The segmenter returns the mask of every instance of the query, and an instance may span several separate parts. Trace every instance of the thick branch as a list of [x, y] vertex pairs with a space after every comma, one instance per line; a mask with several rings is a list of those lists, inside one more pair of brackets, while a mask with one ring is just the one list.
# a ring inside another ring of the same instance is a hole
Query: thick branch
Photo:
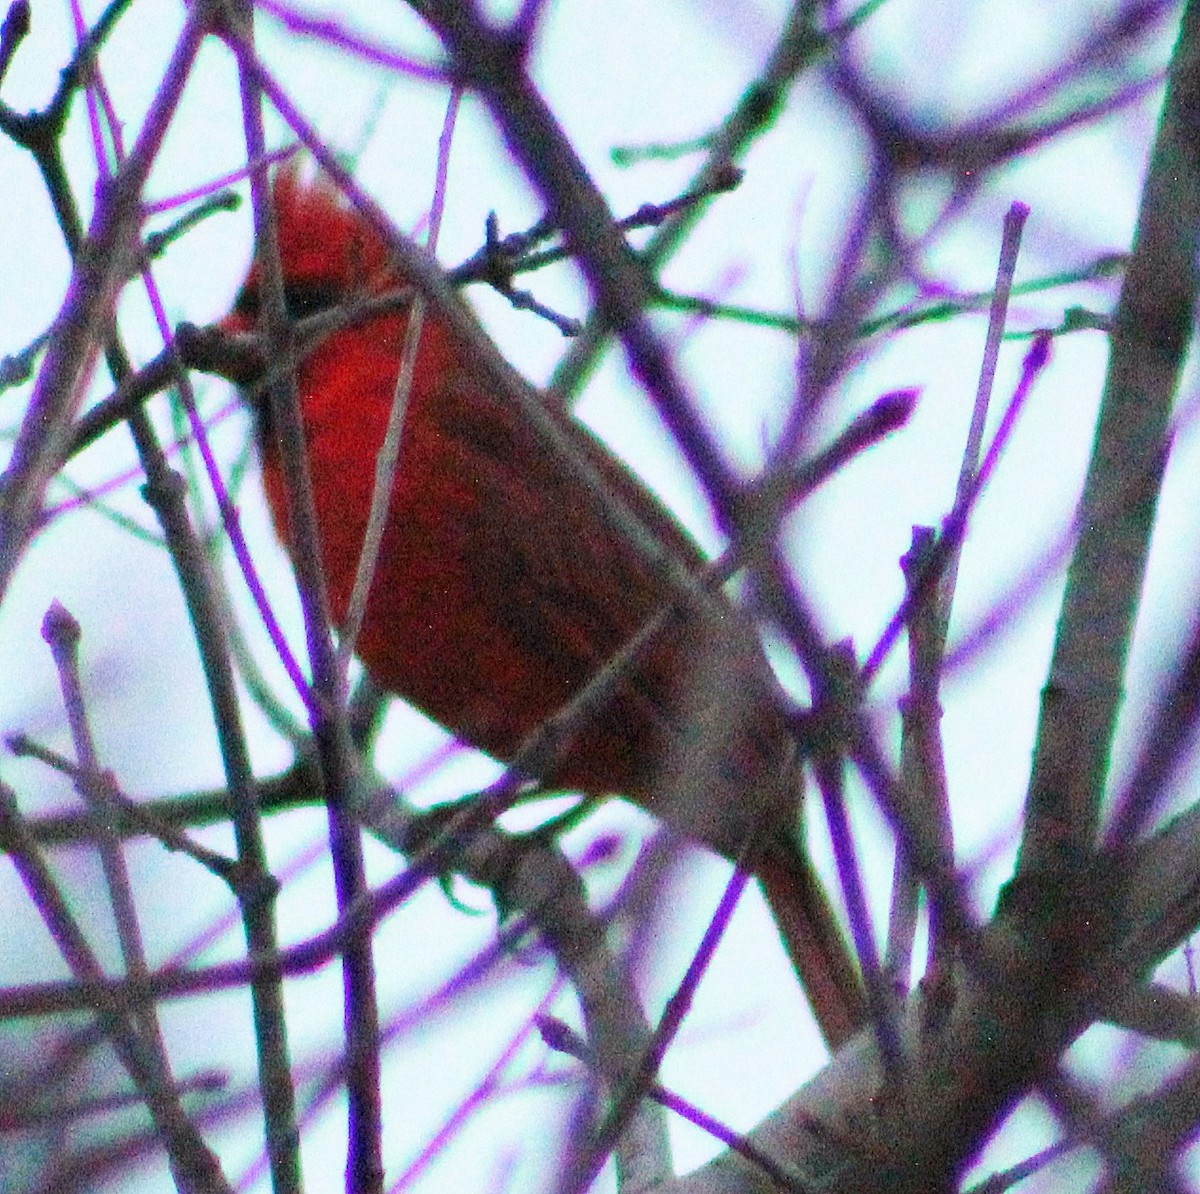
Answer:
[[1025, 876], [1074, 866], [1093, 848], [1100, 804], [1122, 692], [1122, 680], [1168, 446], [1167, 425], [1173, 396], [1188, 343], [1195, 300], [1197, 236], [1200, 225], [1200, 5], [1191, 0], [1185, 10], [1129, 263], [1114, 319], [1111, 356], [1093, 452], [1080, 512], [1080, 535], [1071, 564], [1039, 733], [1019, 869]]

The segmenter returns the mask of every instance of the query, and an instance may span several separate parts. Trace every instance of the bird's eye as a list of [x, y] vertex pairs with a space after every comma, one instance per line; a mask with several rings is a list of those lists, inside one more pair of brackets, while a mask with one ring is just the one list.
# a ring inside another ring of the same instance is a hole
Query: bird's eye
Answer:
[[[327, 282], [284, 282], [285, 309], [290, 319], [297, 321], [337, 306], [343, 296], [337, 287]], [[235, 300], [233, 308], [233, 313], [249, 322], [257, 320], [261, 305], [260, 285], [256, 279], [242, 286]]]
[[285, 307], [290, 318], [298, 320], [321, 313], [338, 305], [343, 296], [339, 288], [328, 282], [285, 282], [284, 289]]

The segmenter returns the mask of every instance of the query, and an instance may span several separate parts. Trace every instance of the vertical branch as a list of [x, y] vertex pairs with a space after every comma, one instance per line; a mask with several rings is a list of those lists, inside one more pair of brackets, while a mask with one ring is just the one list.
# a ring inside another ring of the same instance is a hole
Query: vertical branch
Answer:
[[1200, 2], [1188, 0], [1183, 16], [1130, 258], [1113, 323], [1111, 354], [1093, 450], [1079, 514], [1080, 534], [1070, 566], [1051, 669], [1044, 696], [1018, 871], [1026, 876], [1078, 868], [1094, 845], [1100, 806], [1121, 697], [1124, 670], [1168, 448], [1167, 426], [1173, 396], [1190, 335], [1196, 292], [1196, 257], [1200, 227]]
[[[258, 788], [253, 776], [237, 694], [221, 598], [212, 568], [188, 519], [183, 497], [184, 485], [167, 466], [144, 412], [139, 411], [130, 422], [149, 481], [145, 492], [160, 521], [178, 573], [201, 658], [227, 783], [241, 880], [235, 884], [248, 950], [260, 956], [272, 956], [279, 948], [273, 908], [277, 885], [269, 870], [263, 837]], [[256, 975], [251, 990], [267, 1149], [276, 1194], [300, 1190], [299, 1138], [280, 975]], [[181, 367], [177, 369], [178, 392], [190, 420], [227, 528], [232, 525], [231, 541], [240, 541], [240, 529], [201, 423], [189, 375]], [[164, 313], [148, 268], [144, 274], [147, 292], [165, 340], [170, 338]]]
[[[77, 782], [77, 790], [94, 812], [103, 807], [92, 796], [94, 781], [99, 769], [79, 672], [78, 648], [81, 632], [78, 622], [60, 603], [54, 602], [43, 619], [42, 633], [50, 648], [58, 673], [81, 782]], [[128, 871], [118, 837], [111, 829], [106, 818], [101, 814], [98, 848], [112, 907], [126, 974], [145, 980], [148, 974], [143, 935]], [[154, 1005], [131, 1012], [131, 1023], [145, 1041], [147, 1058], [155, 1068], [157, 1080], [166, 1091], [171, 1082], [170, 1068]]]
[[[292, 464], [286, 471], [289, 520], [296, 546], [294, 556], [313, 679], [313, 694], [309, 707], [327, 813], [338, 913], [353, 920], [342, 959], [348, 1110], [347, 1188], [352, 1194], [380, 1190], [383, 1180], [379, 1031], [370, 921], [359, 915], [367, 888], [360, 830], [350, 810], [356, 775], [346, 716], [345, 683], [331, 638], [328, 598], [322, 570], [316, 517], [294, 369], [288, 368], [269, 390], [272, 424], [280, 438], [283, 458]], [[264, 268], [262, 315], [268, 342], [284, 361], [294, 359], [294, 336], [285, 305], [273, 207], [266, 185], [262, 91], [255, 80], [252, 15], [248, 7], [224, 30], [238, 63], [248, 160], [263, 164], [251, 175], [256, 237]]]
[[[997, 277], [990, 306], [984, 353], [969, 430], [955, 495], [955, 507], [964, 507], [971, 499], [971, 492], [977, 481], [983, 439], [1012, 286], [1024, 226], [1030, 209], [1023, 203], [1013, 203], [1005, 215]], [[941, 644], [931, 644], [939, 663], [943, 652], [963, 543], [961, 538], [953, 547], [941, 581], [939, 599], [936, 604]]]
[[[929, 648], [937, 618], [937, 588], [927, 585], [923, 594], [918, 584], [934, 546], [934, 531], [927, 527], [914, 527], [910, 549], [900, 560], [906, 583], [907, 631], [909, 646], [909, 692], [900, 699], [902, 725], [900, 779], [914, 814], [922, 819], [923, 832], [942, 854], [941, 835], [931, 819], [926, 795], [929, 791], [925, 749], [931, 716], [936, 734], [936, 713], [927, 707], [931, 699], [936, 707], [936, 659], [932, 676], [927, 665], [931, 662]], [[920, 885], [907, 852], [897, 848], [894, 866], [885, 966], [887, 976], [897, 993], [907, 992], [911, 978], [913, 942], [916, 930]]]
[[[859, 709], [856, 662], [852, 642], [842, 642], [827, 649], [814, 695], [814, 714], [821, 726], [813, 759], [813, 767], [822, 797], [840, 885], [844, 894], [857, 957], [861, 964], [869, 1011], [884, 1074], [897, 1081], [903, 1073], [904, 1061], [898, 1022], [876, 945], [874, 930], [846, 807], [844, 783], [845, 758], [844, 745], [849, 737], [841, 723], [853, 720]], [[772, 571], [775, 577], [785, 577], [784, 563], [775, 552]]]
[[[910, 689], [902, 704], [902, 781], [912, 798], [914, 811], [928, 821], [927, 829], [948, 874], [953, 862], [953, 833], [940, 727], [940, 681], [959, 562], [965, 540], [962, 534], [947, 539], [937, 552], [932, 529], [914, 527], [911, 551], [900, 561], [905, 576]], [[1023, 228], [1030, 209], [1016, 202], [1006, 212], [996, 281], [991, 302], [983, 359], [953, 506], [954, 511], [968, 511], [978, 495], [982, 444]], [[890, 978], [906, 986], [908, 982], [918, 889], [908, 858], [897, 852], [888, 945]], [[935, 985], [950, 976], [949, 942], [931, 911], [929, 959]]]
[[[941, 873], [951, 875], [954, 864], [953, 833], [941, 730], [940, 680], [953, 577], [943, 573], [941, 586], [931, 584], [922, 592], [921, 580], [936, 543], [931, 528], [915, 527], [910, 551], [901, 561], [906, 583], [906, 601], [910, 606], [907, 630], [909, 649], [909, 691], [902, 699], [901, 781], [907, 791], [912, 814], [920, 818], [928, 841], [934, 844]], [[951, 979], [953, 938], [946, 932], [931, 900], [929, 907], [929, 943], [928, 988], [931, 1008], [945, 1007], [949, 994], [946, 985]], [[893, 922], [903, 932], [904, 915], [897, 907], [897, 897], [916, 892], [910, 860], [898, 850], [896, 864], [896, 893], [893, 904]], [[903, 969], [904, 938], [894, 943], [889, 936], [889, 951], [895, 946], [896, 975], [907, 984], [908, 972]], [[946, 570], [953, 569], [961, 547], [961, 539], [954, 548]]]

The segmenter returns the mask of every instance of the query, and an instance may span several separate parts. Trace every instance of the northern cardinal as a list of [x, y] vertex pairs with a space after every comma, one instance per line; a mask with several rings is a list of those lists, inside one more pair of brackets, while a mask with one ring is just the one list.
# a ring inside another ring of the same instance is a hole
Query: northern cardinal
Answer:
[[[441, 299], [426, 309], [403, 429], [389, 514], [356, 648], [374, 683], [408, 701], [458, 737], [501, 760], [510, 760], [526, 736], [567, 701], [672, 596], [641, 554], [605, 522], [576, 472], [543, 445], [517, 409], [489, 388]], [[760, 838], [748, 855], [829, 1046], [834, 1049], [866, 1022], [862, 986], [824, 892], [797, 839], [799, 776], [781, 712], [769, 697], [762, 648], [731, 605], [717, 601], [721, 615], [679, 614], [599, 713], [584, 725], [544, 784], [548, 787], [629, 798], [730, 859], [738, 860], [755, 830]], [[325, 574], [334, 620], [346, 618], [372, 497], [376, 462], [399, 371], [408, 313], [402, 309], [335, 331], [303, 356], [296, 371]], [[404, 285], [384, 237], [342, 200], [328, 178], [305, 179], [287, 167], [275, 173], [272, 190], [287, 307], [295, 318]], [[679, 560], [699, 571], [702, 553], [657, 499], [582, 425], [562, 414], [561, 427], [622, 500]], [[278, 533], [290, 550], [284, 475], [279, 452], [262, 403], [257, 408], [264, 486]], [[223, 329], [237, 333], [255, 329], [260, 301], [260, 264], [254, 262]], [[717, 762], [679, 779], [701, 745]], [[691, 791], [690, 800], [667, 801], [666, 792]]]

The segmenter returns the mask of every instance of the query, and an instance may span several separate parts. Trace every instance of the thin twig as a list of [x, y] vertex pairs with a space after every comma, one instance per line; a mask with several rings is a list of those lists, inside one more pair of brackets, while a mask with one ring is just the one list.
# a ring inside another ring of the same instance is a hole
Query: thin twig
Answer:
[[[418, 292], [413, 300], [405, 327], [405, 337], [384, 436], [375, 461], [375, 476], [369, 513], [339, 644], [340, 664], [343, 670], [348, 668], [360, 631], [368, 600], [368, 593], [375, 575], [393, 493], [394, 478], [400, 454], [404, 423], [412, 390], [426, 308], [425, 296]], [[426, 246], [431, 254], [435, 253], [444, 210], [450, 153], [462, 91], [452, 89], [440, 139]]]
[[[1028, 206], [1018, 202], [1011, 205], [1004, 219], [1002, 243], [996, 281], [992, 296], [984, 352], [971, 421], [955, 494], [955, 505], [963, 505], [976, 479], [1000, 346], [1007, 319], [1008, 306], [1023, 229], [1029, 214]], [[948, 623], [962, 547], [962, 540], [955, 547], [944, 567], [937, 605], [943, 641]]]
[[[589, 1189], [649, 1090], [655, 1083], [667, 1050], [678, 1034], [695, 998], [696, 992], [727, 929], [741, 897], [750, 881], [750, 873], [736, 865], [716, 909], [680, 983], [669, 999], [650, 1041], [614, 1096], [606, 1116], [595, 1128], [574, 1161], [575, 1167], [567, 1188], [583, 1191]], [[753, 846], [753, 838], [746, 845]]]
[[[80, 835], [73, 840], [95, 842], [105, 835], [115, 839], [144, 835], [157, 839], [169, 851], [184, 854], [236, 889], [239, 881], [238, 863], [191, 840], [179, 827], [131, 798], [120, 789], [111, 773], [85, 769], [22, 734], [13, 734], [5, 738], [5, 745], [15, 756], [35, 758], [70, 778], [89, 803], [89, 811], [72, 818], [79, 825]], [[212, 815], [214, 820], [228, 818], [228, 795], [223, 792], [213, 800]], [[40, 827], [41, 817], [29, 822], [30, 834], [41, 844], [49, 844]]]
[[879, 637], [861, 671], [861, 680], [864, 690], [871, 684], [908, 620], [912, 601], [918, 600], [927, 588], [937, 585], [949, 556], [964, 535], [971, 511], [984, 490], [1015, 427], [1016, 419], [1022, 410], [1035, 382], [1048, 363], [1052, 341], [1049, 335], [1043, 333], [1034, 340], [1023, 361], [1021, 376], [992, 440], [987, 454], [974, 480], [943, 522], [942, 529], [913, 597], [907, 597]]
[[[812, 1188], [779, 1162], [762, 1151], [746, 1136], [736, 1133], [692, 1103], [655, 1080], [644, 1089], [644, 1095], [687, 1120], [759, 1168], [780, 1189], [796, 1194], [811, 1194]], [[589, 1065], [594, 1064], [588, 1046], [562, 1021], [550, 1016], [542, 1016], [537, 1023], [543, 1040], [549, 1048]]]
[[[322, 555], [294, 372], [269, 390], [271, 422], [288, 465], [285, 475], [287, 506], [313, 682], [309, 711], [325, 798], [338, 912], [343, 918], [362, 904], [367, 889], [360, 831], [346, 807], [357, 776], [345, 712], [345, 681], [330, 635], [329, 601], [321, 564]], [[367, 1194], [378, 1189], [383, 1182], [381, 1076], [378, 1011], [370, 924], [352, 918], [342, 958], [344, 1039], [347, 1068], [348, 1124], [347, 1188], [350, 1194]], [[263, 270], [261, 316], [269, 344], [290, 353], [291, 335], [285, 305], [275, 217], [265, 167], [252, 174], [251, 185], [257, 243]], [[248, 157], [261, 161], [266, 151], [262, 90], [251, 67], [254, 60], [252, 16], [248, 15], [226, 33], [237, 62], [242, 98], [243, 121]]]
[[[905, 578], [910, 667], [909, 693], [904, 699], [901, 756], [902, 781], [909, 791], [912, 811], [925, 820], [929, 837], [937, 843], [946, 873], [953, 864], [954, 846], [940, 725], [941, 708], [939, 694], [947, 632], [964, 539], [960, 537], [939, 565], [943, 572], [931, 588], [927, 576], [935, 546], [934, 534], [929, 528], [915, 528], [912, 549], [902, 562]], [[955, 508], [965, 508], [977, 477], [985, 427], [1023, 227], [1029, 210], [1024, 204], [1013, 203], [1006, 216], [979, 380], [954, 499]], [[890, 975], [907, 986], [918, 890], [905, 852], [899, 851], [896, 858], [888, 947]], [[942, 988], [951, 978], [953, 947], [931, 910], [927, 987], [930, 1007], [944, 1005], [950, 994]]]
[[[80, 771], [84, 774], [93, 774], [99, 771], [79, 670], [78, 649], [81, 632], [78, 622], [59, 602], [53, 602], [43, 619], [42, 634], [50, 648], [57, 670], [69, 727]], [[110, 899], [126, 972], [141, 977], [148, 973], [143, 935], [127, 867], [116, 835], [101, 833], [97, 845]], [[155, 1067], [155, 1081], [165, 1089], [174, 1084], [155, 1009], [152, 1004], [134, 1010], [130, 1021], [145, 1043], [147, 1059]], [[92, 800], [93, 790], [86, 784], [76, 789], [86, 802]], [[99, 812], [102, 806], [96, 804], [92, 811]]]

